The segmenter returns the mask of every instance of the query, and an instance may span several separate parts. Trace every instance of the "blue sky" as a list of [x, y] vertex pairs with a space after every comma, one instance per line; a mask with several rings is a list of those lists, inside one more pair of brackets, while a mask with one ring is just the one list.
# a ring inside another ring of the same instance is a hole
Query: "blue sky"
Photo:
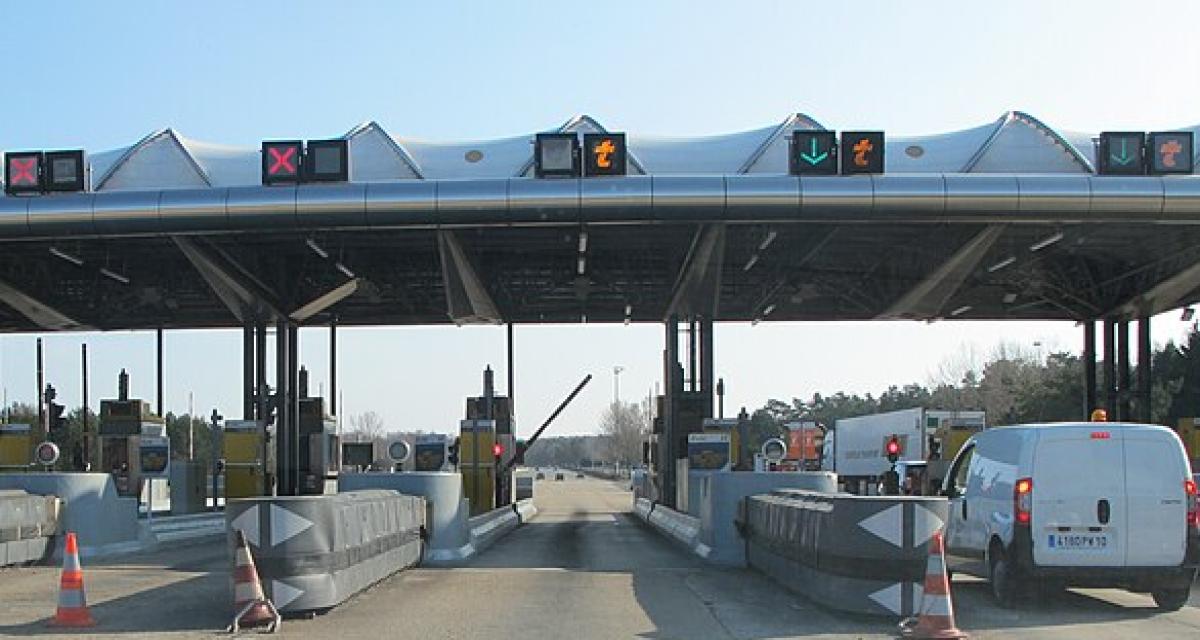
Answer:
[[[1190, 45], [1183, 25], [1196, 24], [1200, 6], [1189, 2], [1056, 2], [772, 2], [411, 3], [31, 3], [5, 6], [0, 22], [0, 58], [6, 61], [6, 83], [0, 93], [0, 149], [78, 147], [96, 151], [127, 145], [166, 125], [194, 139], [251, 146], [266, 138], [338, 136], [359, 122], [377, 119], [392, 135], [430, 139], [481, 139], [552, 128], [578, 113], [591, 114], [612, 130], [681, 135], [716, 134], [770, 125], [799, 110], [834, 128], [879, 127], [893, 134], [933, 133], [989, 123], [1010, 108], [1028, 111], [1052, 126], [1088, 131], [1179, 127], [1200, 121], [1200, 88], [1184, 70], [1200, 68], [1200, 50]], [[717, 332], [717, 368], [729, 387], [728, 406], [760, 406], [766, 399], [840, 390], [877, 392], [889, 383], [925, 382], [942, 361], [967, 348], [983, 355], [999, 341], [1078, 350], [1080, 331], [1067, 323], [947, 323], [906, 323], [721, 326]], [[378, 410], [390, 428], [452, 430], [463, 412], [463, 396], [477, 392], [482, 366], [504, 367], [504, 330], [492, 328], [349, 329], [339, 334], [339, 376], [349, 412]], [[660, 374], [661, 327], [517, 327], [518, 418], [522, 429], [533, 429], [585, 372], [598, 378], [556, 428], [562, 432], [587, 432], [612, 392], [612, 366], [622, 365], [622, 396], [646, 395]], [[167, 334], [167, 408], [186, 411], [189, 389], [204, 414], [216, 406], [232, 418], [239, 410], [240, 335], [234, 332], [177, 332]], [[70, 404], [78, 401], [79, 344], [87, 342], [92, 353], [92, 401], [112, 395], [120, 367], [132, 370], [135, 392], [153, 401], [153, 334], [66, 334], [46, 336], [49, 374]], [[32, 335], [0, 337], [0, 382], [11, 399], [33, 399]], [[327, 373], [326, 332], [314, 329], [302, 332], [302, 352], [317, 388]], [[1185, 327], [1174, 313], [1155, 321], [1156, 340], [1176, 337]]]

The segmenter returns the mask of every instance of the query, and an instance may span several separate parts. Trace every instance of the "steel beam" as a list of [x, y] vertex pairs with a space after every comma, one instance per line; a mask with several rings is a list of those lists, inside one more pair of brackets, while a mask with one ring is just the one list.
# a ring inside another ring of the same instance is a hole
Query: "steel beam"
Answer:
[[289, 316], [293, 321], [301, 323], [306, 321], [314, 316], [323, 312], [339, 302], [352, 295], [359, 289], [360, 278], [353, 278], [345, 283], [321, 295], [304, 305], [289, 314]]
[[447, 299], [447, 312], [450, 319], [456, 324], [499, 324], [503, 319], [498, 308], [454, 232], [449, 230], [438, 230], [437, 235], [445, 291]]
[[230, 257], [212, 247], [206, 247], [191, 239], [172, 235], [173, 240], [183, 254], [233, 315], [242, 323], [255, 318], [279, 318], [285, 316], [275, 294], [255, 279]]
[[0, 280], [0, 301], [6, 304], [43, 329], [58, 331], [83, 331], [94, 330], [94, 328], [77, 321], [49, 305], [5, 282]]
[[931, 319], [940, 317], [946, 304], [975, 270], [979, 263], [1004, 232], [1005, 225], [990, 225], [976, 235], [923, 280], [905, 294], [876, 319]]
[[696, 230], [688, 253], [676, 278], [664, 318], [673, 316], [688, 317], [694, 316], [714, 317], [718, 314], [721, 280], [724, 260], [726, 229], [724, 224], [705, 224]]
[[1178, 307], [1190, 301], [1186, 297], [1200, 287], [1200, 261], [1165, 279], [1149, 290], [1132, 298], [1111, 311], [1109, 315], [1116, 315], [1124, 317], [1150, 317]]

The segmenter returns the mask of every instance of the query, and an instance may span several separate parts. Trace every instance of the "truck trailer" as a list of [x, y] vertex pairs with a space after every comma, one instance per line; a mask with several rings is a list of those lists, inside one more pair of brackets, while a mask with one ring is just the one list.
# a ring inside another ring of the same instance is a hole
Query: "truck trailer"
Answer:
[[970, 436], [986, 427], [986, 416], [984, 411], [955, 411], [915, 408], [904, 410], [839, 419], [824, 441], [823, 468], [836, 472], [843, 487], [852, 493], [872, 494], [882, 475], [894, 467], [885, 454], [886, 443], [894, 437], [900, 442], [900, 460], [927, 462], [926, 482], [940, 481], [945, 468], [961, 446]]

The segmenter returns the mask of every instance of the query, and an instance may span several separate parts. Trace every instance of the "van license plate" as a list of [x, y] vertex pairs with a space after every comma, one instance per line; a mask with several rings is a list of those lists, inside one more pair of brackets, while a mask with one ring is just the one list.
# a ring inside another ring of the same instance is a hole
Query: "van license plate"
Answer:
[[1048, 538], [1048, 546], [1053, 549], [1089, 551], [1103, 551], [1109, 549], [1109, 538], [1107, 534], [1051, 533]]

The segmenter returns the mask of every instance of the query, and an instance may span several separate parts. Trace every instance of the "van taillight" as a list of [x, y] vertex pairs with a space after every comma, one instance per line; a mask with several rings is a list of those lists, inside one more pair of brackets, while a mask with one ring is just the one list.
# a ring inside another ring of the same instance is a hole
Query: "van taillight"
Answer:
[[1014, 517], [1017, 524], [1024, 525], [1029, 525], [1031, 522], [1032, 504], [1032, 494], [1033, 484], [1031, 478], [1021, 478], [1014, 484]]
[[1200, 528], [1200, 505], [1198, 505], [1197, 490], [1197, 485], [1193, 480], [1189, 479], [1184, 481], [1187, 509], [1187, 522], [1190, 527], [1196, 528]]

